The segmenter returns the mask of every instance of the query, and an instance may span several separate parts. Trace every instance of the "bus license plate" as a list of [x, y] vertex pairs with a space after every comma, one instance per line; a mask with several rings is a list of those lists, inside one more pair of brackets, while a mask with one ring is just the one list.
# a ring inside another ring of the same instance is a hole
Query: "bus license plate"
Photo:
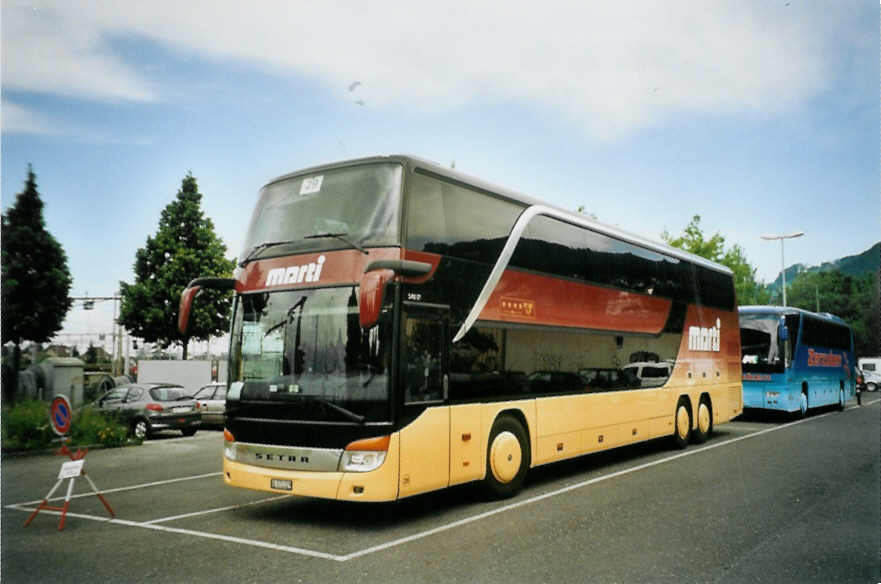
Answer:
[[284, 490], [291, 491], [292, 489], [292, 480], [278, 479], [271, 479], [271, 488], [280, 490]]

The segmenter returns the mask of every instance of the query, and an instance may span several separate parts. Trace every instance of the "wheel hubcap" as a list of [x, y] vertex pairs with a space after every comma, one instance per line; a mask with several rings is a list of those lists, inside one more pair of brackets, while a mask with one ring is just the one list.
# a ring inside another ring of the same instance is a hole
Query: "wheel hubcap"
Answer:
[[512, 432], [504, 431], [497, 435], [493, 441], [490, 451], [490, 461], [492, 473], [496, 480], [502, 483], [507, 483], [513, 480], [519, 470], [522, 458], [522, 454], [519, 442], [517, 438]]
[[699, 428], [701, 433], [705, 434], [709, 432], [710, 424], [710, 413], [709, 409], [705, 403], [701, 403], [699, 407]]
[[688, 436], [689, 428], [689, 423], [688, 412], [685, 406], [680, 406], [677, 411], [676, 423], [678, 436], [682, 439], [684, 439]]
[[147, 432], [146, 431], [146, 424], [143, 422], [138, 422], [135, 427], [135, 433], [136, 437], [141, 438], [145, 437]]

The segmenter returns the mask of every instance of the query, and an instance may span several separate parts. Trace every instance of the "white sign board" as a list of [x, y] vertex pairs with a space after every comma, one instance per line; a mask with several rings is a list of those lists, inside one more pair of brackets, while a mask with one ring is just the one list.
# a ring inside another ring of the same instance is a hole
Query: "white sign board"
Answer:
[[72, 461], [63, 463], [58, 478], [61, 480], [69, 478], [75, 478], [81, 475], [84, 464], [84, 459]]

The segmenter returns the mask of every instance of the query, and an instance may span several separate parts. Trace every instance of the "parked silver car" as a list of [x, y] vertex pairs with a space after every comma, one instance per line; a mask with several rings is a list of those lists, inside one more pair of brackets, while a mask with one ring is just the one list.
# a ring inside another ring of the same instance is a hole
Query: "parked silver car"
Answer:
[[224, 423], [224, 417], [227, 388], [225, 384], [219, 383], [213, 383], [200, 388], [193, 397], [196, 402], [196, 408], [200, 412], [203, 426], [211, 426], [222, 427]]
[[196, 402], [186, 394], [186, 390], [180, 385], [157, 383], [124, 384], [110, 390], [89, 406], [114, 417], [127, 426], [137, 438], [148, 438], [158, 431], [170, 429], [180, 430], [184, 436], [193, 436], [201, 423], [201, 416], [196, 407]]

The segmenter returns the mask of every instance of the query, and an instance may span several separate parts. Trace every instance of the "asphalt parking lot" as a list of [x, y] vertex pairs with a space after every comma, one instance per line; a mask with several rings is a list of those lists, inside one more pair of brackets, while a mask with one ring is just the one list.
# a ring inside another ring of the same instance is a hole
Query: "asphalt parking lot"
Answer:
[[[85, 467], [117, 515], [112, 520], [85, 480], [78, 478], [64, 531], [58, 532], [58, 512], [42, 511], [26, 529], [22, 524], [56, 481], [62, 458], [48, 455], [2, 459], [2, 552], [0, 574], [5, 582], [244, 582], [411, 581], [588, 582], [878, 582], [879, 558], [879, 398], [869, 393], [859, 408], [852, 402], [845, 412], [823, 411], [797, 423], [774, 417], [747, 417], [720, 427], [707, 444], [676, 452], [659, 440], [533, 470], [522, 494], [508, 501], [486, 501], [468, 485], [389, 504], [354, 505], [227, 488], [220, 479], [221, 432], [201, 431], [191, 438], [161, 437], [138, 447], [90, 451]], [[66, 480], [51, 504], [59, 505], [67, 486]]]

